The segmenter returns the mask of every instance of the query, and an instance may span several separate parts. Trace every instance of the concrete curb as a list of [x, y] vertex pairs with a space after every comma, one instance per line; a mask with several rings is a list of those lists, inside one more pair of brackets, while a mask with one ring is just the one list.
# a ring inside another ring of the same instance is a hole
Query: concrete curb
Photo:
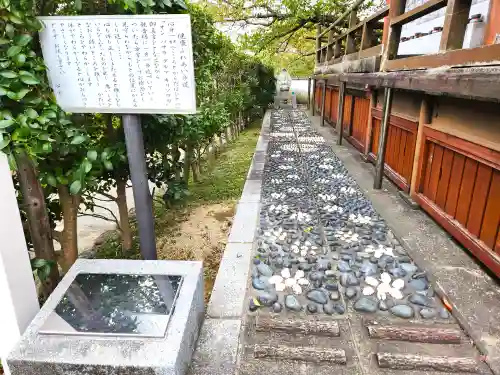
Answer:
[[263, 119], [261, 131], [243, 191], [237, 207], [228, 241], [219, 269], [208, 306], [207, 313], [200, 332], [190, 371], [191, 375], [234, 375], [237, 368], [237, 358], [240, 332], [242, 327], [241, 320], [244, 309], [246, 292], [248, 285], [248, 278], [254, 246], [254, 239], [257, 231], [260, 207], [262, 179], [270, 129], [270, 117], [271, 113], [268, 109]]

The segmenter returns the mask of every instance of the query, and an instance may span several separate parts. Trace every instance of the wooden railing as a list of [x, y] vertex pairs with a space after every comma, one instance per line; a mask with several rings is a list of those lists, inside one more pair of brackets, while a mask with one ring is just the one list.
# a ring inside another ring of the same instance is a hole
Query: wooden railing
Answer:
[[[364, 0], [358, 0], [349, 10], [344, 13], [331, 25], [322, 32], [321, 26], [317, 26], [316, 51], [316, 66], [334, 65], [340, 62], [353, 61], [375, 56], [381, 56], [381, 63], [374, 71], [389, 71], [412, 70], [435, 68], [443, 66], [458, 67], [500, 65], [500, 44], [495, 44], [473, 48], [463, 49], [464, 38], [469, 19], [469, 15], [472, 0], [429, 0], [425, 3], [405, 13], [406, 0], [390, 0], [390, 6], [382, 9], [360, 22], [357, 18], [357, 11]], [[401, 42], [401, 32], [404, 25], [423, 17], [442, 8], [446, 8], [445, 17], [438, 53], [426, 55], [404, 56], [398, 56], [399, 43]], [[387, 40], [384, 46], [380, 30], [384, 24], [380, 22], [385, 16], [389, 16], [389, 29], [386, 36]], [[323, 45], [325, 34], [328, 33], [328, 42]], [[335, 34], [336, 28], [343, 28], [343, 32]], [[362, 72], [366, 70], [356, 70]]]
[[[382, 50], [382, 46], [381, 41], [383, 25], [380, 21], [388, 15], [389, 8], [385, 7], [360, 22], [357, 17], [358, 9], [364, 0], [358, 0], [353, 6], [344, 13], [331, 25], [322, 32], [320, 24], [317, 28], [317, 39], [316, 60], [317, 64], [328, 63], [332, 62], [335, 63], [341, 60], [355, 60], [366, 57], [380, 55]], [[346, 29], [346, 30], [335, 36], [335, 27]], [[327, 32], [328, 34], [328, 42], [322, 46], [322, 41]]]

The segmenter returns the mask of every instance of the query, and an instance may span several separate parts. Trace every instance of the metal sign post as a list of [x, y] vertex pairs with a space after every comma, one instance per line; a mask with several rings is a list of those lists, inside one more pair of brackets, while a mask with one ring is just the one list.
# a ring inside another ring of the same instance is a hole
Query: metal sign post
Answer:
[[72, 16], [39, 17], [45, 28], [40, 33], [40, 41], [50, 81], [58, 103], [65, 111], [76, 113], [104, 113], [123, 114], [123, 123], [140, 239], [141, 252], [144, 259], [153, 260], [157, 259], [152, 201], [148, 181], [144, 146], [139, 114], [191, 114], [196, 112], [195, 88], [190, 15], [154, 15]]
[[152, 200], [149, 188], [142, 129], [139, 115], [123, 115], [122, 117], [131, 179], [135, 204], [135, 209], [139, 232], [139, 237], [141, 252], [144, 259], [149, 260], [156, 260], [157, 258]]

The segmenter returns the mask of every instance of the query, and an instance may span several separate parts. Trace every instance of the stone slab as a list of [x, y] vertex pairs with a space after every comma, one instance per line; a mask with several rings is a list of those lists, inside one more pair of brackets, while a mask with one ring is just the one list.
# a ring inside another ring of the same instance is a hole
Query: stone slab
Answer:
[[[127, 375], [180, 375], [185, 373], [190, 362], [204, 312], [203, 285], [203, 268], [201, 262], [174, 261], [95, 260], [78, 260], [56, 288], [26, 331], [22, 338], [7, 359], [12, 375], [69, 375], [77, 374], [89, 375], [99, 373]], [[146, 275], [180, 275], [184, 277], [175, 305], [175, 309], [170, 319], [165, 336], [161, 338], [150, 338], [134, 336], [50, 335], [38, 334], [41, 328], [79, 273]]]
[[257, 201], [252, 203], [239, 203], [237, 206], [236, 213], [234, 217], [230, 235], [229, 234], [228, 242], [245, 243], [252, 243], [256, 232], [259, 213], [259, 207], [260, 205]]
[[242, 194], [239, 202], [242, 203], [256, 203], [260, 202], [261, 198], [261, 188], [262, 184], [261, 180], [247, 180], [244, 186]]
[[225, 318], [230, 317], [239, 318], [243, 312], [245, 297], [253, 247], [253, 243], [228, 243], [223, 256], [212, 292], [207, 312], [208, 316], [212, 318]]
[[241, 324], [240, 319], [206, 319], [203, 324], [191, 367], [190, 374], [203, 375], [231, 375], [235, 374], [237, 368], [238, 338], [240, 332]]

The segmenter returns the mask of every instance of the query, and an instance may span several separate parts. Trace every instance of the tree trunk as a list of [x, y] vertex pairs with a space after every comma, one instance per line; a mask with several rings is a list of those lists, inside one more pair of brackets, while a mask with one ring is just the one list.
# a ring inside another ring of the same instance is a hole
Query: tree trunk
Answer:
[[59, 271], [57, 265], [57, 259], [53, 243], [52, 232], [44, 195], [43, 190], [37, 175], [33, 161], [23, 151], [15, 155], [18, 168], [19, 180], [30, 234], [36, 257], [42, 259], [55, 262], [49, 275], [46, 280], [42, 281], [42, 294], [47, 298], [57, 285], [60, 278]]
[[[221, 152], [225, 147], [225, 145], [222, 134], [224, 133], [220, 133], [219, 136], [219, 140]], [[227, 139], [226, 137], [226, 141], [227, 143]]]
[[175, 179], [177, 182], [181, 181], [181, 171], [179, 167], [178, 169], [178, 165], [180, 158], [181, 154], [179, 148], [175, 145], [173, 145], [173, 149], [174, 149], [172, 153], [173, 159], [173, 163], [175, 170]]
[[132, 249], [133, 241], [132, 237], [132, 233], [130, 225], [126, 195], [126, 181], [120, 178], [117, 182], [117, 197], [116, 201], [118, 208], [119, 212], [120, 228], [122, 247], [123, 251], [126, 252]]
[[199, 167], [198, 169], [199, 162], [195, 161], [194, 160], [191, 166], [192, 167], [193, 179], [194, 182], [198, 182], [199, 180]]
[[229, 144], [231, 138], [230, 137], [230, 128], [228, 125], [225, 129], [225, 134], [226, 144]]
[[183, 175], [186, 185], [188, 185], [189, 181], [190, 174], [190, 170], [192, 159], [193, 148], [192, 146], [188, 144], [185, 151], [184, 160]]
[[61, 266], [64, 272], [67, 272], [77, 259], [78, 257], [77, 219], [79, 205], [80, 199], [80, 195], [71, 195], [67, 185], [58, 185], [58, 192], [62, 211], [64, 228], [62, 231], [61, 240], [61, 246], [63, 253], [63, 260]]

